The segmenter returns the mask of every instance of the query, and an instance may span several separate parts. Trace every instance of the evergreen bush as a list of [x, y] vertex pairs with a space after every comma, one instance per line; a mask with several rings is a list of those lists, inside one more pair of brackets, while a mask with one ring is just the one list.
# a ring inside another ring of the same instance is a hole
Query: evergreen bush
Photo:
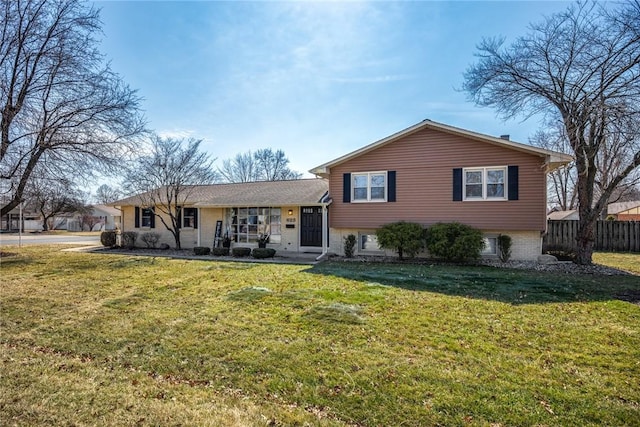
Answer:
[[350, 234], [344, 237], [344, 253], [345, 257], [350, 258], [351, 258], [355, 255], [356, 236], [352, 234]]
[[401, 221], [383, 225], [376, 233], [378, 244], [381, 248], [393, 250], [397, 252], [401, 261], [406, 254], [409, 257], [413, 257], [424, 247], [424, 229], [420, 224]]
[[116, 232], [114, 231], [105, 231], [101, 233], [100, 238], [101, 244], [106, 247], [114, 247], [116, 244]]
[[230, 251], [230, 248], [228, 247], [214, 247], [212, 250], [212, 254], [215, 256], [228, 256]]
[[250, 255], [251, 253], [251, 248], [245, 247], [235, 247], [233, 248], [232, 249], [232, 255], [235, 257], [246, 257]]
[[426, 230], [426, 243], [429, 253], [433, 256], [451, 262], [462, 262], [479, 259], [485, 244], [481, 231], [470, 226], [456, 222], [450, 223], [438, 223], [433, 225]]
[[275, 256], [276, 250], [272, 248], [254, 248], [251, 253], [251, 257], [258, 259], [271, 258]]
[[193, 248], [194, 252], [194, 254], [198, 256], [202, 256], [209, 255], [211, 251], [212, 250], [208, 247], [197, 246]]

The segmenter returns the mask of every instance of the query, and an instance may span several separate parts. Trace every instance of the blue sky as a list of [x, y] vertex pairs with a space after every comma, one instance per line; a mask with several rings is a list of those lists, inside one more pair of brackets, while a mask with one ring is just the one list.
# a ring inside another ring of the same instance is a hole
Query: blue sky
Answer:
[[526, 32], [529, 23], [568, 7], [566, 2], [537, 1], [361, 2], [210, 2], [102, 1], [94, 3], [102, 10], [103, 36], [100, 48], [116, 71], [144, 100], [142, 105], [151, 129], [164, 136], [202, 138], [202, 148], [218, 159], [218, 164], [242, 152], [263, 148], [284, 149], [293, 170], [306, 173], [310, 169], [428, 118], [440, 122], [491, 135], [511, 134], [511, 139], [525, 144], [540, 124], [534, 119], [503, 122], [492, 109], [475, 107], [460, 90], [465, 69], [474, 62], [475, 47], [483, 37], [505, 36], [508, 43]]

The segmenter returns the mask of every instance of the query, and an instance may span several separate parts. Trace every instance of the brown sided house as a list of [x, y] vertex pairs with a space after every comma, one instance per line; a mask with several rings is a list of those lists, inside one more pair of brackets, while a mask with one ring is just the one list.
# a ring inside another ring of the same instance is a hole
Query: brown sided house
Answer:
[[[188, 249], [197, 246], [221, 246], [221, 241], [226, 234], [232, 241], [232, 246], [256, 247], [259, 235], [269, 235], [268, 246], [280, 252], [321, 252], [327, 244], [322, 232], [327, 216], [327, 204], [328, 182], [323, 179], [303, 179], [299, 180], [194, 186], [181, 207], [181, 246]], [[161, 234], [160, 242], [175, 246], [174, 237], [161, 223], [159, 210], [151, 206], [144, 206], [138, 195], [112, 203], [122, 211], [122, 231], [153, 232]], [[143, 245], [138, 238], [138, 246]]]
[[542, 250], [542, 236], [546, 230], [546, 176], [548, 172], [570, 161], [570, 156], [477, 133], [427, 120], [313, 169], [311, 173], [329, 180], [329, 194], [332, 200], [329, 210], [329, 252], [343, 253], [343, 238], [351, 233], [358, 237], [357, 254], [382, 254], [376, 242], [375, 231], [382, 225], [400, 220], [419, 223], [425, 226], [439, 222], [460, 222], [480, 229], [485, 234], [487, 245], [485, 255], [496, 255], [496, 237], [500, 234], [508, 234], [513, 238], [512, 259], [535, 260]]

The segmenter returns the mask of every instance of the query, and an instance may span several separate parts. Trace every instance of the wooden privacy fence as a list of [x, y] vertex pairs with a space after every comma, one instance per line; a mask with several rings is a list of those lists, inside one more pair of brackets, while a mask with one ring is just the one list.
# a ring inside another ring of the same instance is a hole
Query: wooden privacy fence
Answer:
[[[597, 221], [595, 235], [595, 250], [621, 252], [640, 252], [640, 221]], [[576, 248], [576, 242], [575, 238], [577, 234], [579, 221], [573, 220], [549, 220], [546, 234], [543, 242], [545, 246], [561, 246], [569, 248]]]

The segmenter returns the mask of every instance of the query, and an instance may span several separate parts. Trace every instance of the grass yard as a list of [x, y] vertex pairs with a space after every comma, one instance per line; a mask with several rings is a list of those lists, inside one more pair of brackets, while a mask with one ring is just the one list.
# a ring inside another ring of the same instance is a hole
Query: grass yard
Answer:
[[[491, 268], [331, 262], [313, 266], [174, 260], [160, 258], [61, 252], [59, 247], [4, 248], [15, 255], [0, 259], [0, 425], [49, 425], [384, 426], [477, 425], [640, 426], [640, 305], [619, 299], [640, 295], [640, 276], [576, 276]], [[596, 261], [639, 273], [640, 255], [597, 254]]]

